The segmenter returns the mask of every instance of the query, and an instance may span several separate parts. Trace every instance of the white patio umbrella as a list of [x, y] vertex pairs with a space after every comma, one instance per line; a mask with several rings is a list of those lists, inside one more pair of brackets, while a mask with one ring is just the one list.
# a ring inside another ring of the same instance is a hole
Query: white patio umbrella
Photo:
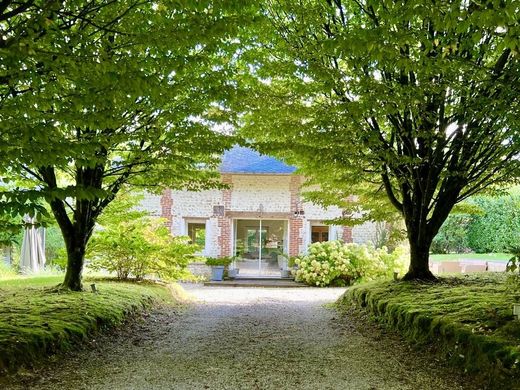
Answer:
[[46, 261], [44, 247], [44, 236], [43, 229], [38, 229], [35, 224], [35, 219], [27, 216], [24, 219], [26, 225], [21, 250], [20, 266], [22, 273], [32, 273], [37, 272], [43, 269]]

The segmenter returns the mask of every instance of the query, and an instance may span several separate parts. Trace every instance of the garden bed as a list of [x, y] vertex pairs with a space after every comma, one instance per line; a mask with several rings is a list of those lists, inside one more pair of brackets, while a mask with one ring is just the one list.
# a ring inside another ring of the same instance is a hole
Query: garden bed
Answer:
[[[19, 278], [0, 281], [0, 372], [14, 371], [21, 366], [30, 366], [45, 356], [68, 349], [98, 330], [122, 324], [130, 316], [146, 309], [159, 302], [172, 302], [173, 297], [168, 288], [157, 284], [147, 283], [124, 283], [107, 280], [95, 280], [98, 293], [84, 292], [53, 292], [50, 287], [57, 285], [64, 277], [49, 276], [45, 277]], [[86, 281], [86, 285], [94, 281]]]
[[519, 377], [520, 347], [520, 321], [514, 319], [512, 312], [514, 297], [507, 293], [504, 276], [487, 276], [480, 275], [462, 278], [442, 278], [439, 283], [389, 282], [380, 282], [361, 285], [350, 288], [337, 303], [341, 310], [364, 309], [369, 313], [371, 318], [384, 325], [399, 332], [407, 339], [415, 344], [426, 345], [433, 345], [434, 350], [450, 362], [461, 367], [468, 372], [480, 375], [487, 381], [489, 387], [495, 387]]

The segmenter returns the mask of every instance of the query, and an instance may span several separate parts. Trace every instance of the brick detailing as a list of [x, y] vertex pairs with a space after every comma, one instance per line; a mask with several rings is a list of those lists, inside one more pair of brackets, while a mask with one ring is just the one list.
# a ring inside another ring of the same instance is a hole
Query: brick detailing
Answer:
[[289, 222], [289, 256], [296, 256], [300, 253], [303, 242], [303, 219], [300, 217], [295, 217], [294, 212], [302, 208], [300, 196], [301, 177], [296, 175], [293, 176], [291, 176], [290, 187], [290, 192], [291, 216]]
[[343, 242], [347, 243], [351, 243], [353, 242], [352, 231], [352, 227], [348, 226], [343, 226], [343, 231], [342, 238]]
[[172, 193], [171, 189], [165, 189], [162, 195], [160, 200], [161, 212], [161, 217], [166, 219], [165, 224], [171, 232], [172, 228], [173, 221], [172, 208], [173, 204]]
[[[223, 257], [232, 255], [232, 219], [228, 217], [224, 216], [218, 216], [218, 225], [220, 233], [218, 239], [218, 246], [220, 249], [219, 257]], [[232, 191], [232, 185], [233, 183], [231, 175], [222, 175], [221, 180], [223, 184], [229, 185], [229, 188], [222, 191], [222, 203], [224, 206], [225, 212], [229, 210], [231, 205]]]
[[300, 252], [300, 248], [303, 243], [301, 232], [303, 227], [303, 220], [298, 218], [294, 218], [289, 221], [289, 256], [297, 256]]

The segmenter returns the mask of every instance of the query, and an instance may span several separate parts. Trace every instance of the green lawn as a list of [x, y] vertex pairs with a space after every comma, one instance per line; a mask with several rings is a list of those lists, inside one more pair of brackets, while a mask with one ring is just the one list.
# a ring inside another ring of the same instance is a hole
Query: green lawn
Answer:
[[440, 283], [385, 282], [373, 283], [351, 287], [338, 302], [338, 306], [343, 309], [362, 308], [370, 313], [371, 317], [383, 324], [398, 331], [406, 338], [414, 343], [434, 345], [443, 357], [471, 372], [478, 372], [496, 382], [507, 378], [518, 377], [520, 373], [520, 321], [513, 319], [512, 307], [515, 300], [520, 300], [520, 296], [514, 296], [506, 291], [505, 275], [481, 275], [458, 278], [442, 278]]
[[131, 315], [145, 309], [158, 302], [173, 303], [174, 299], [171, 289], [161, 285], [149, 283], [125, 283], [108, 280], [84, 280], [86, 287], [91, 283], [96, 283], [98, 293], [84, 292], [55, 292], [50, 289], [62, 280], [63, 276], [42, 276], [40, 277], [22, 277], [0, 280], [0, 371], [10, 370], [22, 365], [30, 365], [47, 354], [66, 349], [83, 340], [91, 333], [104, 328], [118, 325]]
[[486, 254], [468, 253], [464, 253], [462, 254], [431, 254], [429, 259], [435, 262], [449, 261], [472, 260], [476, 260], [496, 262], [507, 262], [512, 256], [511, 254], [503, 253], [490, 253]]

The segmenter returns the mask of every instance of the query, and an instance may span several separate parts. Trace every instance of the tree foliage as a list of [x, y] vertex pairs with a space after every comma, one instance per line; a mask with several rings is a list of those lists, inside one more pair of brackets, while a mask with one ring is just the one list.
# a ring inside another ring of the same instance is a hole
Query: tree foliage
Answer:
[[[251, 95], [242, 108], [249, 113], [245, 118], [244, 134], [254, 140], [259, 149], [276, 154], [299, 167], [301, 172], [333, 191], [337, 187], [340, 200], [360, 187], [363, 194], [386, 192], [387, 199], [404, 218], [411, 249], [410, 269], [405, 278], [434, 278], [428, 268], [428, 254], [432, 240], [455, 204], [488, 187], [516, 179], [518, 174], [519, 99], [520, 87], [518, 1], [431, 1], [313, 0], [298, 2], [275, 0], [265, 2], [266, 24], [258, 29], [261, 43], [252, 47], [245, 60], [244, 85]], [[378, 211], [368, 202], [369, 214]]]
[[114, 2], [92, 1], [29, 1], [24, 7], [18, 2], [2, 2], [0, 22], [2, 45], [0, 120], [0, 175], [5, 183], [13, 178], [25, 180], [24, 184], [3, 189], [0, 207], [11, 214], [23, 213], [41, 198], [48, 202], [64, 236], [69, 261], [63, 287], [81, 290], [81, 272], [86, 247], [97, 219], [123, 186], [129, 185], [158, 190], [163, 187], [200, 189], [219, 185], [216, 169], [221, 152], [232, 144], [231, 138], [213, 129], [232, 119], [225, 102], [233, 96], [234, 86], [227, 82], [242, 23], [249, 18], [246, 6], [239, 12], [238, 2], [215, 3], [207, 1], [180, 4], [174, 1], [149, 1], [125, 0]]
[[5, 246], [10, 246], [18, 241], [20, 233], [22, 230], [22, 224], [20, 218], [14, 218], [7, 215], [2, 215], [0, 218], [0, 247]]

